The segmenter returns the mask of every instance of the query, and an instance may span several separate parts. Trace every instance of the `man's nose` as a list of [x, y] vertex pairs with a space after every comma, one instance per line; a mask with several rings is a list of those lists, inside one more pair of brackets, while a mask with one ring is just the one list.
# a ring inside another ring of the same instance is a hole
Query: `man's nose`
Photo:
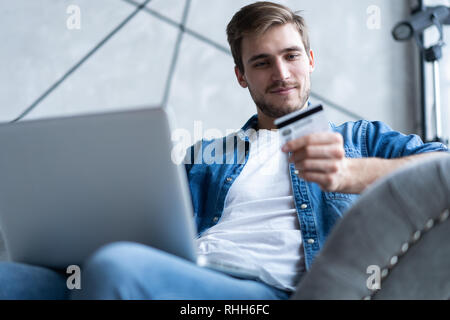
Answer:
[[273, 80], [277, 81], [281, 80], [285, 80], [290, 78], [290, 74], [288, 66], [282, 61], [276, 61], [273, 65]]

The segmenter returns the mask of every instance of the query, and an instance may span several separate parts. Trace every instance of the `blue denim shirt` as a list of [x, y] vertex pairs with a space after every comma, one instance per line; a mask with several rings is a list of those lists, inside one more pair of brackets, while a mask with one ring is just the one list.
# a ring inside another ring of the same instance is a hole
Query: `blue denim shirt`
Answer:
[[[257, 115], [253, 115], [240, 131], [219, 139], [203, 140], [188, 148], [185, 160], [185, 165], [191, 193], [195, 219], [199, 236], [209, 228], [220, 222], [223, 211], [227, 193], [247, 162], [250, 146], [249, 138], [245, 132], [249, 129], [256, 130], [257, 122]], [[322, 191], [316, 183], [308, 182], [300, 178], [294, 173], [295, 169], [294, 164], [290, 164], [290, 174], [294, 199], [303, 240], [306, 269], [310, 268], [316, 255], [320, 251], [333, 227], [360, 195]], [[344, 139], [344, 146], [346, 157], [355, 158], [367, 157], [396, 158], [420, 153], [436, 151], [448, 151], [445, 145], [438, 143], [423, 143], [417, 135], [405, 135], [394, 131], [382, 122], [371, 122], [363, 120], [355, 122], [348, 122], [338, 126], [330, 123], [332, 130], [341, 134]]]

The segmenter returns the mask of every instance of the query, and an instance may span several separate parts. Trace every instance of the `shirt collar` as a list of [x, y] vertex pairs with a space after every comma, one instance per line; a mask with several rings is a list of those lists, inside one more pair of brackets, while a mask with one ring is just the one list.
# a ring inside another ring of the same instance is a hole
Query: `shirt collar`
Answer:
[[237, 135], [240, 139], [245, 141], [249, 141], [249, 137], [248, 136], [247, 131], [251, 129], [256, 130], [257, 130], [258, 120], [258, 115], [256, 114], [250, 118], [238, 132]]

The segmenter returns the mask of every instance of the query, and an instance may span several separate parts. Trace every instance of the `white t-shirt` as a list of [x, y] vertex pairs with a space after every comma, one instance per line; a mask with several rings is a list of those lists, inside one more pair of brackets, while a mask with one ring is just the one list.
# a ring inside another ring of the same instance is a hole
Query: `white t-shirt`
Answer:
[[199, 254], [216, 261], [221, 260], [248, 268], [259, 269], [260, 280], [268, 284], [283, 290], [294, 291], [299, 278], [305, 271], [302, 239], [293, 196], [288, 163], [287, 155], [281, 151], [281, 146], [278, 131], [260, 130], [250, 136], [250, 151], [248, 161], [227, 194], [224, 210], [220, 222], [204, 232], [197, 242]]

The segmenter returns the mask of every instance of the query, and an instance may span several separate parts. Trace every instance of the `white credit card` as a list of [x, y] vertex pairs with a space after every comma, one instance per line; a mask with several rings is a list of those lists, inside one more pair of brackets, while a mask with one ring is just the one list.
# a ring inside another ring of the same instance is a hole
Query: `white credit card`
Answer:
[[331, 131], [326, 115], [321, 104], [304, 110], [301, 110], [293, 112], [274, 121], [275, 126], [280, 130], [280, 137], [283, 143], [284, 144], [291, 140], [299, 138], [303, 136], [315, 133]]

